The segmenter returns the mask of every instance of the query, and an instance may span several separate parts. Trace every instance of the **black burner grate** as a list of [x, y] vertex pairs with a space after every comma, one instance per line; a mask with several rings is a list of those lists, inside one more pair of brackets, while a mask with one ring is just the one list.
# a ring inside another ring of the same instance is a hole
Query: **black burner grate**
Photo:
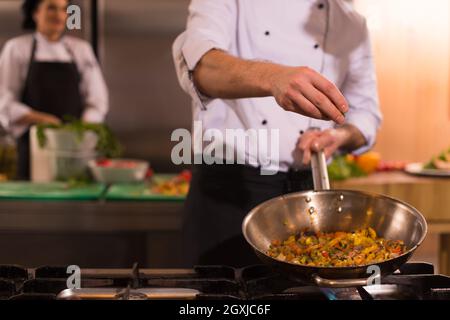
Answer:
[[[326, 289], [295, 282], [283, 275], [278, 274], [268, 267], [263, 265], [257, 265], [236, 269], [225, 266], [199, 266], [191, 270], [180, 270], [180, 272], [164, 272], [141, 270], [135, 264], [129, 272], [118, 272], [113, 269], [109, 270], [102, 270], [101, 274], [91, 275], [82, 272], [81, 288], [181, 288], [196, 289], [202, 293], [197, 298], [202, 300], [221, 299], [256, 300], [254, 299], [287, 300], [372, 299], [450, 299], [450, 277], [434, 274], [433, 266], [425, 263], [411, 263], [403, 266], [399, 271], [394, 274], [383, 278], [381, 287], [351, 288], [335, 290]], [[0, 266], [0, 299], [30, 299], [41, 300], [55, 299], [59, 293], [67, 288], [66, 280], [68, 276], [66, 267], [56, 267], [48, 266], [37, 268], [33, 272], [19, 266]]]

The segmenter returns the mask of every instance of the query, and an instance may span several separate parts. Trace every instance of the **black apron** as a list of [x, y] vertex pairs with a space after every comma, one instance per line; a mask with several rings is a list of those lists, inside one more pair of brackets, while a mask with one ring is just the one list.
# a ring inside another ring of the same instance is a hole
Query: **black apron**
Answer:
[[259, 169], [241, 165], [194, 165], [190, 190], [185, 205], [182, 242], [184, 260], [182, 266], [189, 267], [196, 265], [229, 265], [237, 267], [260, 263], [250, 246], [246, 243], [241, 230], [243, 220], [249, 211], [264, 201], [289, 193], [313, 189], [312, 171], [304, 171], [281, 173], [271, 176], [262, 176]]
[[[22, 103], [34, 109], [34, 110], [51, 114], [61, 119], [66, 116], [70, 116], [76, 118], [80, 118], [83, 110], [83, 100], [80, 91], [80, 85], [81, 77], [75, 62], [39, 62], [34, 60], [37, 44], [36, 40], [34, 37], [29, 67], [22, 95]], [[29, 180], [30, 176], [30, 144], [29, 129], [18, 140], [17, 147], [18, 155], [17, 178], [21, 180]], [[72, 60], [74, 61], [73, 52], [67, 47], [68, 52], [72, 55]]]

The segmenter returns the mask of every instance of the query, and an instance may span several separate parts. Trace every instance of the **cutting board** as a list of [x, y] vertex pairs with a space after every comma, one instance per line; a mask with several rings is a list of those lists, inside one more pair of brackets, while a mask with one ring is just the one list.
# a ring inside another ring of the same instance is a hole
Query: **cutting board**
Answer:
[[155, 174], [151, 182], [140, 183], [126, 184], [115, 184], [111, 185], [106, 194], [106, 200], [118, 200], [149, 201], [184, 201], [186, 197], [183, 195], [165, 195], [156, 193], [151, 190], [153, 185], [165, 180], [168, 180], [174, 177], [176, 175], [160, 174]]
[[0, 184], [0, 200], [55, 200], [59, 201], [66, 200], [95, 200], [100, 199], [104, 192], [105, 192], [106, 186], [102, 184], [90, 184], [75, 186], [62, 182], [41, 183], [23, 182], [4, 182]]

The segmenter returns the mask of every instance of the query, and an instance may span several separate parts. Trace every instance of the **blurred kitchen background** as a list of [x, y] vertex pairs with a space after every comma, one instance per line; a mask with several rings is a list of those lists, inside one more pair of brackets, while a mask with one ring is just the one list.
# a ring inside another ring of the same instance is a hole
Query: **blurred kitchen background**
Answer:
[[[71, 2], [82, 7], [82, 30], [69, 33], [83, 38], [94, 44], [98, 42], [98, 54], [110, 94], [110, 110], [107, 121], [126, 148], [126, 156], [151, 160], [152, 167], [159, 171], [176, 171], [170, 160], [170, 135], [175, 128], [190, 128], [191, 118], [190, 99], [179, 88], [172, 60], [171, 45], [176, 36], [181, 33], [185, 25], [189, 1], [185, 0], [132, 0], [128, 1], [112, 0], [103, 1], [79, 0]], [[21, 18], [21, 0], [0, 0], [0, 49], [6, 40], [23, 33], [20, 27]], [[97, 9], [98, 37], [94, 40], [92, 29], [92, 15]]]
[[[79, 0], [71, 2], [82, 6], [82, 31], [71, 32], [90, 41], [96, 46], [110, 92], [111, 108], [107, 121], [126, 146], [126, 156], [150, 159], [157, 170], [175, 170], [170, 161], [171, 145], [168, 141], [172, 131], [178, 127], [190, 128], [190, 100], [179, 87], [174, 70], [171, 53], [172, 42], [185, 26], [189, 0], [106, 0]], [[379, 90], [384, 121], [375, 150], [380, 152], [385, 160], [427, 161], [430, 156], [448, 147], [450, 132], [449, 81], [449, 3], [445, 0], [432, 0], [425, 2], [418, 0], [353, 0], [356, 9], [367, 17], [372, 36], [379, 80]], [[20, 0], [0, 0], [0, 48], [7, 39], [21, 34]], [[96, 11], [97, 37], [93, 38], [92, 25], [93, 7]]]
[[[170, 133], [177, 128], [190, 128], [191, 118], [190, 100], [179, 88], [172, 60], [171, 45], [177, 35], [184, 30], [189, 0], [79, 0], [72, 2], [82, 7], [83, 29], [75, 34], [88, 40], [95, 46], [109, 88], [111, 108], [107, 122], [125, 146], [127, 157], [149, 160], [155, 172], [178, 172], [182, 169], [170, 162]], [[406, 162], [427, 161], [434, 155], [450, 146], [450, 109], [449, 0], [354, 0], [355, 8], [367, 17], [374, 47], [379, 83], [379, 90], [384, 121], [375, 150], [387, 161], [402, 161]], [[62, 264], [73, 261], [81, 265], [125, 266], [135, 261], [152, 266], [178, 266], [177, 254], [180, 204], [154, 204], [148, 208], [141, 203], [114, 207], [103, 204], [102, 210], [114, 217], [96, 224], [98, 210], [85, 203], [79, 206], [79, 215], [87, 214], [85, 218], [72, 217], [66, 212], [63, 219], [57, 214], [67, 208], [62, 204], [51, 204], [40, 223], [28, 207], [18, 207], [16, 202], [0, 202], [0, 229], [5, 230], [0, 235], [0, 263], [39, 264]], [[356, 182], [347, 186], [396, 195], [425, 210], [431, 227], [427, 242], [415, 258], [429, 261], [446, 268], [448, 238], [446, 234], [450, 232], [449, 180], [423, 181], [394, 176], [395, 186], [383, 176], [377, 180]], [[0, 48], [7, 39], [21, 34], [20, 0], [0, 0]], [[157, 212], [157, 216], [143, 218], [147, 212]], [[55, 223], [68, 218], [72, 223]], [[135, 209], [139, 218], [130, 216]], [[16, 213], [20, 215], [20, 221], [14, 221]], [[146, 227], [145, 223], [159, 225]], [[18, 212], [6, 212], [7, 208]], [[39, 247], [46, 251], [31, 249]]]

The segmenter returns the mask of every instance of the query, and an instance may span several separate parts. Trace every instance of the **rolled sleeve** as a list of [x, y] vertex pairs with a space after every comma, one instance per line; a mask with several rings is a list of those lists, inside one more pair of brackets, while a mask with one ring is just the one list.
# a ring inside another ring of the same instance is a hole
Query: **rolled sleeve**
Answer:
[[359, 149], [354, 151], [355, 154], [361, 154], [371, 149], [376, 141], [377, 133], [382, 121], [382, 116], [379, 105], [376, 74], [370, 39], [367, 27], [364, 23], [364, 31], [360, 47], [356, 48], [350, 58], [349, 70], [342, 91], [348, 102], [350, 107], [346, 117], [346, 122], [353, 125], [360, 130], [366, 140], [366, 145]]
[[8, 94], [0, 94], [4, 101], [0, 101], [0, 121], [1, 125], [4, 129], [9, 131], [14, 137], [18, 137], [25, 133], [29, 126], [24, 125], [20, 125], [14, 124], [19, 120], [29, 113], [32, 109], [26, 105], [8, 98]]
[[227, 48], [217, 42], [209, 40], [199, 41], [185, 41], [181, 52], [184, 58], [187, 65], [189, 71], [193, 71], [198, 63], [204, 55], [208, 52], [213, 49], [218, 49], [222, 50], [227, 51]]
[[362, 154], [370, 150], [374, 145], [376, 141], [377, 133], [380, 123], [380, 119], [376, 116], [366, 112], [362, 110], [355, 110], [347, 115], [347, 123], [353, 125], [358, 128], [367, 141], [366, 145], [352, 152], [355, 154]]
[[19, 102], [14, 102], [10, 103], [9, 110], [9, 120], [11, 124], [15, 124], [10, 126], [10, 130], [13, 136], [15, 137], [19, 137], [27, 131], [29, 127], [26, 125], [20, 125], [15, 122], [19, 121], [22, 118], [27, 114], [33, 110], [29, 107]]
[[14, 137], [18, 137], [25, 133], [29, 126], [15, 124], [24, 116], [32, 110], [32, 108], [22, 103], [19, 98], [22, 89], [22, 85], [24, 80], [21, 76], [22, 70], [25, 66], [21, 58], [23, 53], [18, 50], [16, 41], [10, 41], [6, 43], [0, 56], [0, 114], [2, 125], [6, 130], [10, 131]]
[[90, 108], [85, 109], [83, 115], [83, 121], [93, 123], [101, 123], [104, 121], [105, 117], [105, 112], [101, 111], [94, 107], [90, 107]]
[[186, 30], [175, 41], [172, 49], [175, 66], [180, 84], [184, 91], [188, 93], [193, 99], [195, 104], [205, 107], [212, 100], [198, 91], [193, 81], [192, 74], [195, 68], [203, 56], [212, 49], [217, 49], [229, 52], [236, 29], [236, 2], [233, 0], [193, 0], [190, 5], [189, 10], [189, 15]]

